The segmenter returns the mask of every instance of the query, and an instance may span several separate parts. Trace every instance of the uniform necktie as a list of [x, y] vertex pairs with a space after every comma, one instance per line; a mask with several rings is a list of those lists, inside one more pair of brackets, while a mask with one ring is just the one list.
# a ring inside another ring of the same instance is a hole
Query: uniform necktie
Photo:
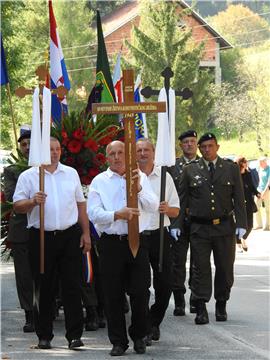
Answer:
[[213, 162], [209, 162], [208, 164], [210, 175], [212, 181], [213, 179], [215, 170], [214, 163]]

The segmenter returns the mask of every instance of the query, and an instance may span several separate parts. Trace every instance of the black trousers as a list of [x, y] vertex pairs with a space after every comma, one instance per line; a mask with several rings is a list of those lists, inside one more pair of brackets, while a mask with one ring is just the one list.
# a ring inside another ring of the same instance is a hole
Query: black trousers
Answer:
[[[190, 243], [189, 235], [185, 233], [186, 234], [181, 234], [179, 240], [172, 242], [172, 247], [173, 267], [172, 288], [174, 295], [176, 301], [176, 294], [185, 294], [186, 292], [185, 282], [186, 278], [186, 265], [187, 255]], [[189, 277], [188, 284], [190, 288], [192, 274], [192, 254], [190, 250], [190, 258]]]
[[80, 242], [80, 229], [78, 225], [75, 225], [70, 228], [62, 232], [45, 232], [45, 273], [41, 275], [39, 272], [40, 257], [39, 252], [40, 247], [39, 236], [39, 230], [34, 229], [30, 229], [30, 261], [34, 280], [36, 304], [35, 304], [39, 311], [35, 311], [35, 327], [38, 338], [50, 340], [53, 338], [53, 319], [54, 313], [53, 308], [55, 292], [56, 274], [57, 270], [61, 287], [61, 291], [65, 317], [66, 337], [68, 341], [80, 338], [83, 331], [83, 317], [80, 288], [81, 255]]
[[253, 214], [254, 214], [252, 209], [246, 207], [247, 217], [247, 230], [243, 237], [243, 239], [247, 239], [249, 235], [253, 228]]
[[21, 243], [12, 243], [12, 252], [14, 264], [16, 284], [17, 292], [21, 308], [27, 311], [33, 311], [33, 283], [31, 271], [30, 267], [29, 252], [29, 241]]
[[191, 234], [190, 238], [193, 257], [193, 273], [191, 285], [192, 295], [194, 299], [201, 299], [207, 302], [210, 300], [212, 292], [212, 276], [210, 260], [211, 252], [213, 252], [215, 268], [214, 289], [214, 296], [216, 300], [224, 301], [229, 300], [231, 288], [233, 284], [234, 278], [233, 270], [235, 257], [235, 238], [234, 234], [227, 236], [213, 236], [203, 237], [199, 234]]
[[[148, 332], [150, 332], [152, 326], [159, 326], [164, 318], [169, 302], [172, 290], [172, 249], [171, 251], [172, 244], [172, 240], [167, 230], [164, 228], [164, 244], [163, 263], [162, 272], [159, 272], [159, 256], [160, 240], [159, 242], [160, 233], [159, 228], [158, 230], [152, 231], [150, 235], [146, 235], [146, 240], [148, 244], [149, 250], [149, 258], [150, 264], [152, 268], [153, 274], [153, 284], [155, 295], [155, 299], [154, 303], [150, 308], [149, 312], [148, 327]], [[150, 292], [149, 295], [150, 298]]]
[[124, 307], [124, 295], [126, 291], [130, 295], [131, 316], [131, 324], [129, 328], [129, 335], [133, 341], [143, 338], [146, 334], [148, 291], [150, 284], [150, 269], [149, 264], [148, 251], [144, 244], [142, 237], [141, 242], [136, 258], [134, 258], [130, 250], [127, 238], [121, 241], [118, 235], [110, 235], [103, 233], [98, 243], [98, 247], [100, 263], [100, 274], [102, 282], [104, 295], [105, 311], [107, 319], [109, 340], [114, 345], [119, 345], [125, 348], [128, 344]]

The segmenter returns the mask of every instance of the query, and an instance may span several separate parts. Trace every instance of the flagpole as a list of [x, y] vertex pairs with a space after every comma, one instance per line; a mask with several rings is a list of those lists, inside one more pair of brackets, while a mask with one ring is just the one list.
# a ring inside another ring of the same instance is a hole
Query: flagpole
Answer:
[[9, 81], [8, 83], [7, 81], [6, 86], [9, 102], [11, 112], [11, 116], [12, 120], [14, 134], [15, 140], [16, 148], [18, 148], [18, 140], [16, 130], [15, 120], [14, 115], [12, 103], [11, 98], [11, 94]]
[[[45, 243], [44, 232], [45, 228], [44, 224], [45, 212], [45, 204], [41, 202], [39, 211], [40, 217], [40, 274], [44, 274], [45, 270], [45, 264], [44, 266], [45, 260]], [[44, 192], [44, 176], [45, 174], [44, 169], [44, 165], [41, 164], [39, 168], [39, 191]], [[39, 88], [40, 113], [41, 130], [42, 128], [42, 112], [43, 104], [42, 93], [45, 81], [44, 80], [42, 85], [42, 81], [40, 81]], [[47, 69], [46, 65], [45, 66]]]

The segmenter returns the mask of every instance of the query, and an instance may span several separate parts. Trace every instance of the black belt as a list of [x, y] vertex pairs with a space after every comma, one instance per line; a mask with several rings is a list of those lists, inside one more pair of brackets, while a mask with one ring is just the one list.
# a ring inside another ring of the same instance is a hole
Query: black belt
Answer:
[[149, 236], [154, 235], [160, 232], [160, 229], [155, 229], [157, 230], [144, 230], [142, 234], [145, 236]]
[[[75, 227], [75, 224], [70, 227], [64, 230], [60, 230], [48, 231], [44, 231], [44, 234], [49, 235], [57, 236], [58, 235], [62, 235], [69, 231]], [[31, 226], [30, 231], [39, 232], [40, 232], [40, 229], [39, 229], [32, 227]]]
[[218, 218], [210, 219], [209, 219], [193, 216], [190, 217], [191, 222], [197, 223], [200, 224], [213, 225], [217, 225], [225, 221], [226, 221], [231, 218], [231, 215], [225, 215]]
[[121, 241], [129, 240], [128, 239], [128, 235], [126, 234], [116, 235], [118, 234], [111, 234], [103, 233], [102, 235], [106, 236], [107, 237], [112, 237]]

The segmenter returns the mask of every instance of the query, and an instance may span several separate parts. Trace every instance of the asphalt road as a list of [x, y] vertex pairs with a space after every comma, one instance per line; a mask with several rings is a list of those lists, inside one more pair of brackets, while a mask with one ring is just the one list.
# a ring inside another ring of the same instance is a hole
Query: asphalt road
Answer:
[[[252, 232], [249, 241], [249, 249], [247, 253], [237, 254], [235, 266], [235, 281], [228, 307], [228, 322], [215, 322], [213, 298], [208, 305], [210, 324], [198, 326], [194, 324], [194, 315], [189, 313], [187, 308], [185, 317], [176, 317], [172, 315], [174, 304], [172, 298], [161, 328], [161, 340], [148, 347], [145, 355], [139, 355], [134, 352], [132, 341], [123, 359], [159, 360], [226, 360], [251, 360], [270, 359], [269, 350], [269, 314], [270, 310], [269, 293], [269, 273], [270, 233], [258, 230]], [[85, 346], [82, 350], [72, 351], [68, 350], [64, 334], [63, 312], [60, 312], [60, 316], [55, 322], [55, 336], [52, 342], [53, 349], [49, 350], [40, 350], [36, 348], [37, 340], [35, 334], [23, 334], [22, 329], [24, 322], [24, 315], [19, 306], [16, 292], [13, 267], [13, 263], [1, 263], [1, 351], [2, 359], [34, 360], [47, 359], [67, 360], [71, 358], [93, 360], [113, 359], [109, 354], [111, 347], [107, 337], [107, 329], [102, 329], [92, 332], [84, 332], [83, 339]]]

